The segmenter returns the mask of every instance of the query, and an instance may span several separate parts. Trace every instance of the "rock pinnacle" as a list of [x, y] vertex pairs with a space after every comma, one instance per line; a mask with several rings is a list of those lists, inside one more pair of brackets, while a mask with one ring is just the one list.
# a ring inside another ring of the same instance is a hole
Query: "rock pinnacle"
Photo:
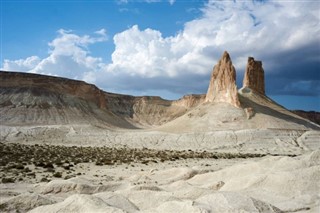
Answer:
[[217, 65], [216, 64], [214, 68], [211, 77], [208, 90], [206, 96], [206, 102], [224, 102], [229, 103], [237, 107], [240, 107], [240, 104], [237, 92], [236, 81], [236, 72], [231, 60], [230, 56], [226, 50], [222, 56]]
[[264, 71], [262, 67], [262, 62], [260, 61], [255, 61], [253, 57], [248, 57], [248, 61], [244, 77], [243, 83], [243, 87], [248, 87], [253, 90], [263, 95], [265, 95], [265, 90], [264, 75]]

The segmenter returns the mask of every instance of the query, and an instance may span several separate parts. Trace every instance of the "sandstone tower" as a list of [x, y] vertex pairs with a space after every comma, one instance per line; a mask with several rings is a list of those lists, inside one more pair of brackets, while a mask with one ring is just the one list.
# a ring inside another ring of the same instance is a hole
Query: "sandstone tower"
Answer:
[[240, 107], [240, 104], [237, 92], [236, 79], [236, 72], [228, 52], [224, 51], [222, 58], [219, 61], [215, 66], [211, 75], [210, 81], [205, 101], [208, 102], [224, 102], [232, 104], [233, 106]]
[[264, 75], [264, 71], [262, 67], [262, 62], [260, 61], [255, 61], [253, 57], [249, 57], [244, 77], [243, 83], [243, 87], [247, 87], [261, 94], [261, 95], [265, 95], [265, 90]]

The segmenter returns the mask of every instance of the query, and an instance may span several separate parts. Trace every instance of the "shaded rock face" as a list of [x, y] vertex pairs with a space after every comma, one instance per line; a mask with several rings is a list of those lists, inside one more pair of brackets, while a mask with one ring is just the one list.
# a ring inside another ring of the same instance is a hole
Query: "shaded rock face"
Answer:
[[237, 107], [240, 107], [240, 104], [237, 92], [236, 81], [236, 72], [228, 52], [225, 51], [222, 57], [214, 68], [213, 72], [212, 72], [208, 90], [207, 92], [205, 102], [225, 102]]
[[294, 113], [299, 116], [305, 118], [315, 123], [320, 125], [320, 112], [312, 111], [295, 110], [290, 111]]
[[255, 61], [253, 57], [249, 57], [244, 77], [243, 83], [243, 87], [248, 87], [257, 92], [263, 95], [265, 95], [265, 90], [264, 75], [264, 71], [262, 67], [262, 62], [260, 61]]

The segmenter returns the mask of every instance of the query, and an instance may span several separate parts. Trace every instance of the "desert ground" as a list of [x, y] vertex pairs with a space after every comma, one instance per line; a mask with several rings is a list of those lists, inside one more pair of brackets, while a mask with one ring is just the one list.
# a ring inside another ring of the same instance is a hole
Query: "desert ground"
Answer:
[[13, 143], [5, 144], [1, 143], [1, 169], [0, 175], [2, 179], [0, 208], [2, 212], [150, 212], [318, 212], [320, 203], [319, 195], [320, 185], [320, 150], [297, 156], [293, 155], [289, 156], [254, 154], [234, 154], [203, 152], [198, 152], [190, 150], [181, 151], [141, 149], [73, 146], [69, 147], [48, 145], [24, 145]]

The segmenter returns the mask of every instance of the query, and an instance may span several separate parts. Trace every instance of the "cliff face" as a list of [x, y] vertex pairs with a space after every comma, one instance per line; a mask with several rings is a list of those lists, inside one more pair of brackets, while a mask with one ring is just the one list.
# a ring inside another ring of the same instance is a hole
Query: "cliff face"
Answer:
[[253, 57], [249, 57], [248, 60], [243, 81], [243, 87], [248, 87], [262, 95], [265, 95], [265, 90], [264, 75], [264, 71], [262, 67], [262, 62], [260, 61], [255, 61]]
[[39, 96], [43, 93], [51, 93], [63, 95], [68, 95], [89, 101], [95, 104], [98, 108], [102, 109], [106, 109], [106, 101], [105, 96], [103, 91], [99, 89], [94, 85], [88, 84], [82, 81], [70, 80], [70, 79], [48, 76], [39, 75], [35, 74], [22, 73], [8, 72], [0, 72], [1, 88], [14, 89], [18, 89], [28, 91], [32, 91], [33, 95]]
[[159, 97], [146, 96], [136, 97], [128, 95], [115, 94], [102, 91], [95, 86], [81, 81], [72, 80], [63, 78], [24, 73], [6, 72], [0, 71], [0, 123], [8, 125], [19, 124], [19, 125], [34, 124], [44, 125], [77, 123], [86, 124], [95, 124], [100, 123], [115, 127], [132, 128], [160, 125], [178, 117], [182, 115], [189, 109], [198, 105], [203, 102], [203, 96], [199, 95], [192, 95], [186, 96], [176, 101], [165, 100]]
[[214, 68], [211, 77], [205, 100], [207, 102], [225, 102], [237, 107], [240, 107], [240, 104], [237, 92], [236, 81], [236, 72], [228, 52], [224, 52], [222, 57]]
[[67, 124], [101, 124], [114, 127], [122, 125], [127, 128], [134, 128], [130, 123], [113, 113], [108, 108], [108, 101], [104, 92], [93, 85], [80, 81], [72, 80], [63, 78], [33, 74], [9, 72], [4, 72], [0, 71], [0, 123], [6, 125], [44, 125]]

